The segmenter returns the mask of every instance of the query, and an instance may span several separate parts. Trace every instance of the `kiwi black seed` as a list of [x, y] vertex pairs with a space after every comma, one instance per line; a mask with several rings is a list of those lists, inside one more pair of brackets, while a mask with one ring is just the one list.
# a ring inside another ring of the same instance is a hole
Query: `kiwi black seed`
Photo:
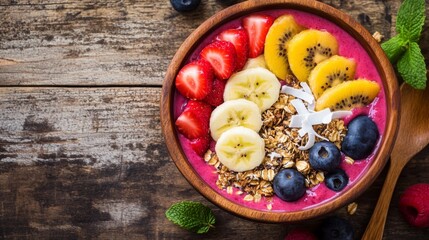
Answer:
[[278, 45], [278, 51], [277, 51], [279, 56], [282, 57], [286, 57], [287, 55], [287, 49], [285, 47], [286, 42], [292, 37], [292, 32], [289, 31], [289, 32], [284, 33], [284, 35], [278, 39], [279, 44]]
[[314, 68], [317, 64], [318, 63], [314, 62], [314, 56], [317, 54], [315, 53], [323, 55], [327, 57], [331, 57], [332, 56], [332, 52], [331, 48], [327, 47], [323, 47], [319, 42], [318, 44], [312, 47], [306, 49], [307, 53], [307, 57], [306, 55], [303, 59], [305, 63], [305, 66], [309, 68]]
[[369, 96], [366, 96], [362, 94], [355, 94], [357, 95], [349, 96], [347, 97], [342, 99], [331, 106], [330, 105], [331, 110], [339, 110], [356, 106], [366, 105], [370, 103], [369, 98]]
[[[348, 79], [348, 77], [346, 73], [341, 71], [336, 71], [338, 72], [334, 72], [326, 76], [327, 81], [325, 83], [326, 86], [321, 85], [321, 89], [326, 89], [332, 87], [333, 82], [336, 80], [340, 80], [341, 82], [349, 80]], [[347, 66], [346, 71], [348, 68]]]

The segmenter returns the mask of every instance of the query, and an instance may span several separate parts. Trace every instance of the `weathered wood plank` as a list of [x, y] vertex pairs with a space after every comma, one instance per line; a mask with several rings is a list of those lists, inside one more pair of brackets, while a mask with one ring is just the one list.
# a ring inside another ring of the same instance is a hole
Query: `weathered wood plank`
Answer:
[[0, 64], [0, 85], [115, 85], [121, 84], [126, 85], [161, 85], [163, 76], [171, 58], [184, 39], [204, 20], [223, 8], [214, 1], [203, 1], [198, 11], [188, 14], [180, 14], [174, 11], [168, 1], [156, 1], [146, 0], [142, 1], [126, 0], [99, 1], [88, 0], [84, 1], [28, 1], [18, 2], [3, 1], [0, 5], [0, 59], [9, 64], [5, 65]]
[[97, 167], [124, 162], [138, 162], [142, 163], [155, 160], [160, 155], [167, 156], [163, 147], [163, 140], [160, 136], [159, 113], [158, 101], [159, 101], [160, 88], [86, 88], [82, 89], [70, 88], [30, 88], [12, 89], [0, 88], [0, 105], [2, 110], [0, 114], [1, 123], [0, 130], [0, 141], [3, 153], [1, 158], [3, 162], [11, 162], [29, 164], [37, 162], [52, 161], [74, 160]]
[[[301, 225], [268, 224], [251, 222], [234, 216], [210, 204], [185, 181], [169, 158], [158, 122], [160, 88], [0, 88], [0, 237], [11, 239], [41, 238], [70, 239], [94, 238], [99, 239], [197, 239], [234, 239], [239, 238], [282, 239], [288, 230]], [[409, 185], [420, 182], [429, 182], [429, 146], [412, 161], [401, 176], [392, 203], [386, 227], [385, 239], [397, 239], [401, 237], [413, 239], [424, 239], [429, 230], [414, 229], [407, 225], [398, 212], [398, 195]], [[195, 200], [205, 203], [213, 209], [218, 221], [215, 230], [204, 236], [197, 236], [176, 227], [165, 218], [164, 212], [171, 204], [182, 200]], [[381, 176], [371, 188], [356, 201], [359, 205], [356, 215], [348, 216], [344, 207], [336, 213], [350, 219], [359, 237], [363, 233], [377, 199], [384, 176]], [[305, 228], [316, 228], [319, 222], [313, 221], [305, 224]]]
[[[16, 1], [2, 0], [0, 4], [0, 85], [160, 85], [170, 60], [185, 38], [202, 22], [223, 8], [216, 0], [204, 1], [197, 11], [187, 14], [179, 14], [172, 9], [168, 1], [136, 0], [86, 1], [42, 1], [38, 0]], [[353, 1], [325, 0], [324, 2], [347, 12], [364, 25], [370, 32], [379, 31], [387, 37], [392, 34], [392, 13], [396, 13], [400, 1]]]

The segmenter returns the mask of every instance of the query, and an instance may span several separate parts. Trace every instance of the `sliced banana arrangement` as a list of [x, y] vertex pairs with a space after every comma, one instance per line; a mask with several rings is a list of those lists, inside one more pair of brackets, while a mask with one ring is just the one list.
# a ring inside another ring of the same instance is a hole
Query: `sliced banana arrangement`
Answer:
[[231, 76], [227, 83], [225, 87], [224, 94], [224, 100], [226, 101], [243, 98], [251, 101], [257, 104], [261, 112], [265, 111], [267, 109], [273, 105], [278, 99], [281, 85], [279, 81], [275, 75], [267, 69], [260, 67], [251, 68], [238, 72]]
[[262, 125], [262, 121], [261, 114], [257, 105], [253, 102], [248, 100], [242, 99], [237, 99], [235, 100], [227, 101], [215, 108], [212, 113], [210, 119], [210, 129], [212, 138], [217, 141], [221, 135], [223, 133], [233, 127], [242, 126], [250, 129], [258, 133]]
[[240, 127], [234, 127], [226, 131], [221, 135], [216, 144], [215, 149], [220, 162], [230, 170], [238, 172], [241, 172], [253, 169], [261, 164], [265, 156], [265, 147], [264, 140], [254, 131], [248, 128], [239, 126]]

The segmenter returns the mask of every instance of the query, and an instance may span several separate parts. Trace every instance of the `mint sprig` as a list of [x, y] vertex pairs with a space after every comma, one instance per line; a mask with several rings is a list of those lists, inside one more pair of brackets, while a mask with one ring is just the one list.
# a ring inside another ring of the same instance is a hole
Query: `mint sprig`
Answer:
[[399, 60], [397, 64], [398, 72], [403, 76], [407, 76], [408, 81], [407, 83], [417, 89], [424, 89], [426, 86], [426, 78], [424, 82], [420, 80], [421, 76], [426, 76], [426, 67], [423, 55], [421, 53], [419, 45], [415, 42], [411, 42], [408, 49], [403, 57]]
[[407, 37], [411, 41], [418, 41], [420, 37], [424, 23], [425, 19], [425, 0], [405, 0], [401, 5], [398, 12], [396, 24], [396, 31], [400, 34]]
[[166, 212], [165, 215], [169, 220], [183, 228], [193, 232], [200, 234], [208, 232], [210, 228], [214, 227], [215, 221], [215, 217], [210, 208], [198, 202], [185, 201], [173, 204]]
[[425, 89], [427, 80], [426, 71], [426, 65], [420, 48], [418, 44], [421, 34], [425, 19], [425, 0], [405, 0], [401, 5], [398, 12], [396, 26], [397, 35], [382, 44], [381, 46], [385, 52], [392, 64], [397, 64], [397, 68], [404, 81], [417, 89]]

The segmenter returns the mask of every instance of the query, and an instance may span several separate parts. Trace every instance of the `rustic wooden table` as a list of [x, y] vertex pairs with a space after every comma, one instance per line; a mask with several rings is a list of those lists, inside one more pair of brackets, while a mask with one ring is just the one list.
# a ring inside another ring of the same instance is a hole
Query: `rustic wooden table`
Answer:
[[[11, 239], [223, 239], [249, 238], [264, 239], [282, 239], [286, 232], [297, 225], [257, 223], [236, 217], [218, 208], [207, 201], [186, 182], [170, 159], [160, 129], [159, 103], [164, 74], [171, 59], [183, 40], [202, 22], [225, 7], [215, 0], [203, 0], [198, 10], [187, 14], [179, 14], [172, 9], [168, 1], [136, 0], [112, 0], [108, 1], [84, 0], [0, 0], [0, 238]], [[428, 239], [429, 231], [409, 227], [398, 211], [398, 197], [408, 185], [429, 181], [429, 146], [410, 162], [401, 175], [391, 203], [384, 239]], [[379, 31], [388, 38], [395, 33], [394, 25], [400, 1], [348, 0], [324, 0], [323, 2], [347, 12], [372, 32]], [[203, 236], [192, 234], [175, 226], [165, 218], [164, 212], [171, 204], [181, 200], [193, 200], [203, 202], [212, 208], [217, 218], [216, 229]], [[357, 201], [358, 207], [355, 215], [349, 216], [344, 208], [336, 212], [352, 222], [357, 236], [361, 236], [372, 214], [386, 171]], [[422, 43], [424, 55], [429, 59], [429, 25], [427, 20]], [[315, 228], [318, 221], [298, 225]]]

